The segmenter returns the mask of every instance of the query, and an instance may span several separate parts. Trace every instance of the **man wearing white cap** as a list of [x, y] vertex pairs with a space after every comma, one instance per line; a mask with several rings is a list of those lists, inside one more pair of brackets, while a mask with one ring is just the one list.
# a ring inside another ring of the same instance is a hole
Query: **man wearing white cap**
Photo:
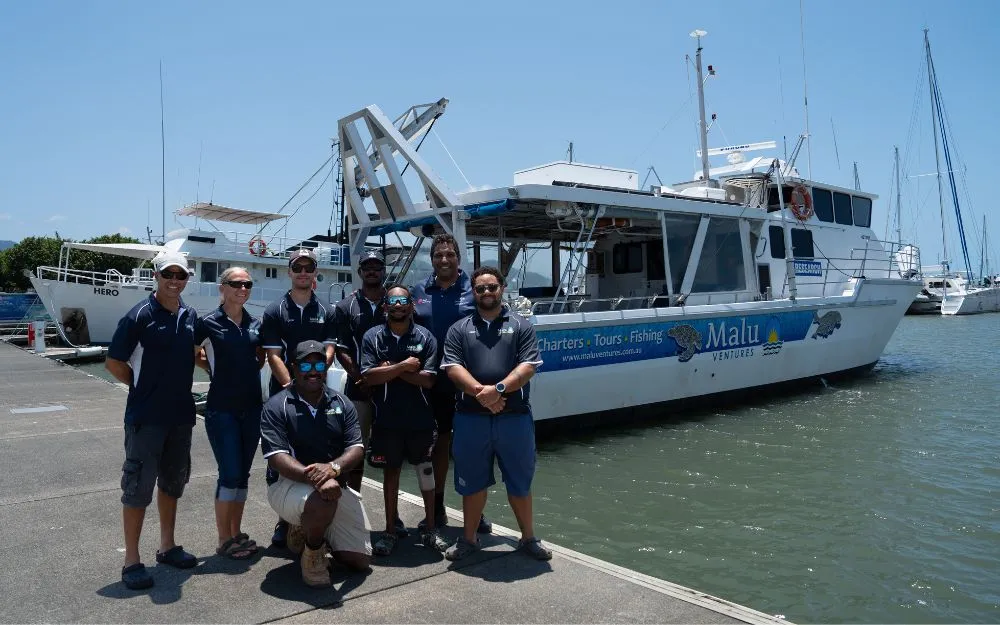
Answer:
[[197, 558], [175, 543], [174, 529], [177, 503], [189, 478], [191, 437], [195, 419], [195, 408], [191, 391], [195, 358], [194, 327], [197, 317], [195, 310], [185, 307], [180, 297], [189, 277], [186, 257], [178, 252], [162, 252], [153, 259], [157, 289], [145, 300], [137, 304], [120, 321], [108, 350], [105, 368], [129, 388], [125, 412], [125, 459], [121, 479], [125, 552], [122, 581], [129, 589], [143, 589], [153, 586], [153, 580], [139, 559], [139, 540], [146, 508], [151, 503], [155, 485], [160, 524], [160, 545], [155, 557], [158, 563], [181, 568], [197, 566]]

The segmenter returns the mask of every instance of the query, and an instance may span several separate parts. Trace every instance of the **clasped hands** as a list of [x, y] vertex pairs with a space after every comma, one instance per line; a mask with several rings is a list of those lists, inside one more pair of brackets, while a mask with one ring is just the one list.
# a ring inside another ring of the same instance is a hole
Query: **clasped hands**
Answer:
[[506, 401], [502, 394], [499, 393], [494, 385], [485, 386], [477, 383], [473, 388], [477, 400], [481, 405], [489, 410], [493, 414], [497, 414], [503, 411]]
[[332, 466], [328, 463], [314, 463], [305, 467], [305, 476], [309, 482], [319, 494], [321, 498], [327, 501], [336, 501], [342, 496], [342, 489], [340, 485], [337, 481]]

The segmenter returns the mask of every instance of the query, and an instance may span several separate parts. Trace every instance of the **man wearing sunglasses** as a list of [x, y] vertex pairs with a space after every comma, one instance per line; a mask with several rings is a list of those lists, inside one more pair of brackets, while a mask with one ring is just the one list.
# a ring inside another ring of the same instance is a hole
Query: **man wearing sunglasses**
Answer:
[[[291, 281], [291, 289], [280, 299], [268, 305], [262, 316], [260, 333], [261, 343], [267, 354], [267, 360], [272, 374], [270, 386], [271, 395], [292, 384], [292, 379], [289, 368], [294, 347], [303, 341], [313, 340], [326, 345], [326, 367], [333, 362], [336, 330], [333, 307], [320, 302], [313, 291], [318, 266], [316, 256], [310, 248], [300, 248], [290, 254], [288, 275]], [[278, 520], [271, 540], [275, 546], [282, 547], [287, 543], [288, 524]]]
[[[470, 315], [475, 308], [469, 276], [460, 268], [461, 259], [457, 242], [451, 234], [442, 234], [434, 237], [430, 251], [433, 274], [413, 287], [414, 321], [432, 331], [440, 350], [443, 345], [448, 330], [455, 322]], [[456, 393], [454, 385], [446, 375], [439, 375], [430, 394], [430, 401], [437, 425], [438, 435], [433, 458], [436, 488], [436, 517], [440, 525], [447, 524], [444, 501], [444, 495], [449, 466], [453, 422], [456, 406]], [[479, 533], [489, 534], [493, 526], [484, 516], [479, 523]]]
[[282, 518], [304, 530], [304, 545], [300, 563], [303, 581], [311, 587], [329, 587], [331, 582], [326, 560], [325, 541], [337, 562], [355, 571], [365, 571], [369, 568], [371, 549], [366, 517], [359, 493], [346, 484], [346, 475], [363, 460], [364, 447], [354, 405], [344, 395], [326, 386], [327, 348], [317, 341], [307, 340], [294, 347], [292, 367], [295, 382], [270, 398], [263, 408], [261, 418], [261, 443], [264, 458], [268, 460], [267, 493], [269, 504]]
[[383, 491], [387, 523], [385, 532], [378, 538], [373, 548], [375, 555], [388, 555], [394, 550], [399, 536], [392, 519], [398, 518], [398, 494], [401, 469], [404, 459], [414, 467], [425, 508], [424, 523], [420, 530], [420, 543], [443, 552], [448, 546], [436, 531], [435, 504], [435, 483], [432, 454], [437, 434], [436, 425], [427, 395], [435, 383], [437, 364], [437, 343], [430, 331], [412, 322], [413, 306], [409, 289], [401, 284], [388, 288], [384, 306], [388, 321], [371, 329], [364, 335], [361, 352], [361, 371], [364, 381], [372, 390], [375, 414], [367, 457], [370, 466], [383, 469]]
[[191, 392], [195, 359], [194, 327], [197, 320], [196, 311], [185, 307], [181, 297], [189, 276], [186, 257], [177, 252], [162, 252], [153, 259], [156, 289], [149, 297], [132, 308], [120, 321], [108, 349], [106, 368], [115, 378], [129, 387], [125, 413], [125, 458], [121, 479], [125, 552], [121, 580], [129, 589], [144, 589], [153, 586], [153, 579], [140, 561], [139, 541], [146, 509], [151, 502], [156, 485], [160, 526], [159, 549], [156, 554], [156, 562], [180, 568], [192, 568], [198, 560], [175, 542], [176, 507], [189, 478], [192, 429], [195, 423], [195, 407]]
[[441, 365], [461, 393], [454, 421], [453, 450], [455, 465], [455, 488], [463, 498], [464, 534], [444, 555], [448, 560], [459, 560], [480, 548], [476, 533], [478, 521], [487, 500], [487, 489], [494, 484], [494, 457], [498, 460], [509, 501], [521, 532], [518, 549], [537, 560], [551, 560], [551, 551], [534, 535], [531, 490], [535, 466], [534, 424], [529, 402], [529, 381], [541, 363], [534, 326], [502, 304], [503, 276], [495, 267], [482, 266], [473, 273], [472, 280], [476, 309], [473, 315], [454, 324], [448, 331]]

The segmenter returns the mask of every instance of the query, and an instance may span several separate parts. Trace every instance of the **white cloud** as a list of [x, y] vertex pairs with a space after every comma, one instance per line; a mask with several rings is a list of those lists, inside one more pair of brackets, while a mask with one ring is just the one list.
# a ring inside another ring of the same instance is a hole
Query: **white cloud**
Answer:
[[46, 219], [46, 222], [51, 223], [61, 221], [63, 221], [67, 219], [67, 217], [63, 215], [53, 215]]

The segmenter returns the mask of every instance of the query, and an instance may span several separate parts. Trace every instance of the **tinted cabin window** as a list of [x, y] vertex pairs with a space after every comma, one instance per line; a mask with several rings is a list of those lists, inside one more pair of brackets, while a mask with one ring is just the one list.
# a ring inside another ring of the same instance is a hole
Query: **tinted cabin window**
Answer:
[[810, 259], [814, 257], [814, 250], [812, 232], [804, 229], [793, 229], [791, 231], [791, 236], [793, 252], [793, 258]]
[[647, 271], [647, 280], [665, 280], [665, 270], [663, 256], [663, 244], [661, 239], [657, 241], [649, 241], [646, 245], [647, 257], [646, 261]]
[[853, 210], [853, 219], [854, 225], [864, 227], [870, 227], [871, 219], [872, 201], [868, 198], [857, 196], [852, 196]]
[[665, 218], [668, 237], [667, 242], [671, 274], [670, 278], [674, 292], [680, 292], [701, 218], [696, 215], [687, 215], [667, 214]]
[[635, 243], [628, 243], [616, 244], [613, 248], [613, 273], [618, 274], [637, 273], [643, 271], [642, 254], [642, 244], [637, 242]]
[[743, 250], [738, 220], [712, 217], [707, 230], [704, 244], [692, 288], [692, 292], [718, 292], [742, 290], [746, 288], [746, 278], [743, 260]]
[[833, 198], [832, 194], [829, 190], [813, 188], [813, 205], [816, 216], [821, 221], [830, 223], [834, 222], [834, 211]]
[[769, 226], [769, 236], [771, 255], [772, 258], [781, 259], [785, 258], [785, 246], [782, 228], [779, 226]]
[[849, 225], [853, 225], [851, 196], [847, 194], [838, 192], [833, 193], [835, 218], [836, 224]]
[[[768, 212], [780, 210], [780, 205], [778, 197], [777, 187], [770, 187], [768, 191]], [[792, 187], [787, 185], [782, 187], [782, 193], [784, 204], [787, 207], [791, 204]]]

